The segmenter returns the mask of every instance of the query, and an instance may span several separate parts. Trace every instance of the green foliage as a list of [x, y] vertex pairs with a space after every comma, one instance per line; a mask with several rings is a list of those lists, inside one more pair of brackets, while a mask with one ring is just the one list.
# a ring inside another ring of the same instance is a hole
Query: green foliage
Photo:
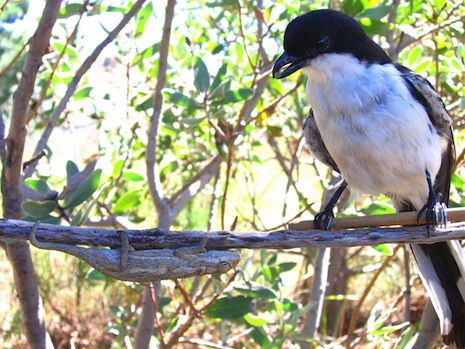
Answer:
[[[66, 165], [66, 185], [61, 192], [51, 189], [51, 187], [45, 180], [39, 179], [27, 179], [25, 182], [30, 189], [24, 192], [25, 197], [36, 201], [25, 201], [22, 205], [22, 209], [26, 215], [24, 219], [33, 221], [37, 220], [48, 223], [58, 224], [62, 218], [74, 225], [79, 225], [88, 218], [90, 212], [86, 212], [83, 216], [83, 210], [86, 206], [86, 201], [89, 201], [100, 186], [100, 179], [102, 172], [100, 169], [94, 170], [95, 162], [90, 162], [83, 171], [79, 171], [77, 166], [73, 161], [68, 161]], [[83, 203], [83, 205], [76, 215], [72, 214], [74, 210]]]

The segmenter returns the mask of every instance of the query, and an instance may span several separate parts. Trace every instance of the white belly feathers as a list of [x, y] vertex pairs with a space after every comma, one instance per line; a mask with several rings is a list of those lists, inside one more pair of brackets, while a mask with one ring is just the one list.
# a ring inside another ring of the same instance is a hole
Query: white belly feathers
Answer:
[[441, 161], [441, 147], [439, 137], [422, 105], [412, 97], [396, 68], [392, 64], [378, 65], [361, 65], [357, 59], [348, 55], [327, 54], [315, 59], [311, 65], [302, 69], [309, 78], [306, 89], [308, 101], [312, 107], [317, 125], [327, 149], [340, 169], [342, 176], [353, 189], [370, 194], [391, 194], [410, 201], [421, 208], [427, 199], [429, 193], [424, 171], [428, 170], [434, 180], [439, 169]]

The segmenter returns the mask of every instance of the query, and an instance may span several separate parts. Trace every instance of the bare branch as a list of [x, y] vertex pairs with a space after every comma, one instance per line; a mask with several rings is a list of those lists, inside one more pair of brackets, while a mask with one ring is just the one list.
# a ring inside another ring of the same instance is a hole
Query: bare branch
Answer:
[[148, 134], [148, 141], [146, 153], [147, 176], [150, 194], [159, 216], [159, 225], [166, 227], [170, 227], [171, 219], [167, 201], [164, 197], [162, 189], [156, 161], [158, 136], [161, 125], [161, 121], [163, 101], [162, 91], [166, 84], [166, 74], [172, 23], [174, 15], [174, 11], [176, 0], [168, 0], [166, 6], [165, 21], [159, 48], [159, 59], [157, 77], [157, 81], [154, 93], [153, 106], [153, 113], [150, 122], [150, 126]]
[[[208, 239], [206, 245], [207, 250], [216, 249], [220, 250], [236, 248], [261, 249], [283, 249], [309, 247], [335, 247], [372, 246], [384, 243], [407, 243], [411, 244], [426, 243], [432, 243], [449, 240], [465, 239], [465, 223], [461, 222], [448, 225], [446, 228], [437, 228], [428, 235], [424, 226], [415, 226], [380, 228], [371, 228], [360, 230], [343, 230], [329, 231], [311, 230], [307, 231], [291, 230], [281, 230], [269, 232], [254, 231], [250, 232], [218, 231], [207, 232], [199, 231], [172, 231], [155, 228], [146, 230], [115, 230], [95, 228], [85, 228], [40, 224], [37, 230], [38, 239], [45, 242], [52, 242], [75, 245], [107, 246], [113, 248], [120, 248], [120, 233], [124, 232], [127, 236], [131, 245], [135, 250], [150, 249], [175, 249], [198, 245], [207, 234]], [[0, 219], [0, 239], [6, 238], [27, 240], [34, 223], [16, 220]], [[360, 222], [364, 221], [368, 217], [357, 217]], [[461, 215], [465, 211], [461, 208]], [[449, 213], [450, 218], [453, 213]]]
[[192, 198], [196, 196], [214, 176], [217, 172], [223, 160], [219, 155], [215, 155], [210, 161], [197, 175], [192, 178], [194, 179], [190, 181], [188, 186], [184, 186], [179, 197], [173, 205], [172, 204], [171, 213], [172, 217], [176, 217], [183, 208], [189, 203]]

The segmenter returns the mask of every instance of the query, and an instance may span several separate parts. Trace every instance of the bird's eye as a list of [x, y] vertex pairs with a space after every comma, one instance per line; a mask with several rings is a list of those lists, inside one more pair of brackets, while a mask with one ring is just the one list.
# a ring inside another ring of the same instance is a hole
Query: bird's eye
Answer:
[[330, 45], [330, 40], [328, 36], [325, 36], [321, 38], [317, 41], [318, 46], [324, 49], [328, 48]]

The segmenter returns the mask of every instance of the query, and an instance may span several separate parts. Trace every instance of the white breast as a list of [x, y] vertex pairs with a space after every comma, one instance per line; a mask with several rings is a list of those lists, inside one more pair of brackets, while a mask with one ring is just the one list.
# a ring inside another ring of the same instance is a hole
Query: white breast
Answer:
[[441, 164], [441, 147], [439, 138], [424, 108], [411, 95], [396, 68], [391, 64], [362, 65], [355, 57], [339, 54], [327, 54], [313, 60], [311, 65], [302, 69], [309, 78], [307, 85], [307, 98], [313, 109], [317, 125], [327, 149], [337, 164], [343, 177], [351, 187], [364, 193], [373, 194], [387, 193], [411, 201], [417, 208], [421, 208], [428, 198], [428, 188], [425, 175], [427, 169], [434, 179]]

